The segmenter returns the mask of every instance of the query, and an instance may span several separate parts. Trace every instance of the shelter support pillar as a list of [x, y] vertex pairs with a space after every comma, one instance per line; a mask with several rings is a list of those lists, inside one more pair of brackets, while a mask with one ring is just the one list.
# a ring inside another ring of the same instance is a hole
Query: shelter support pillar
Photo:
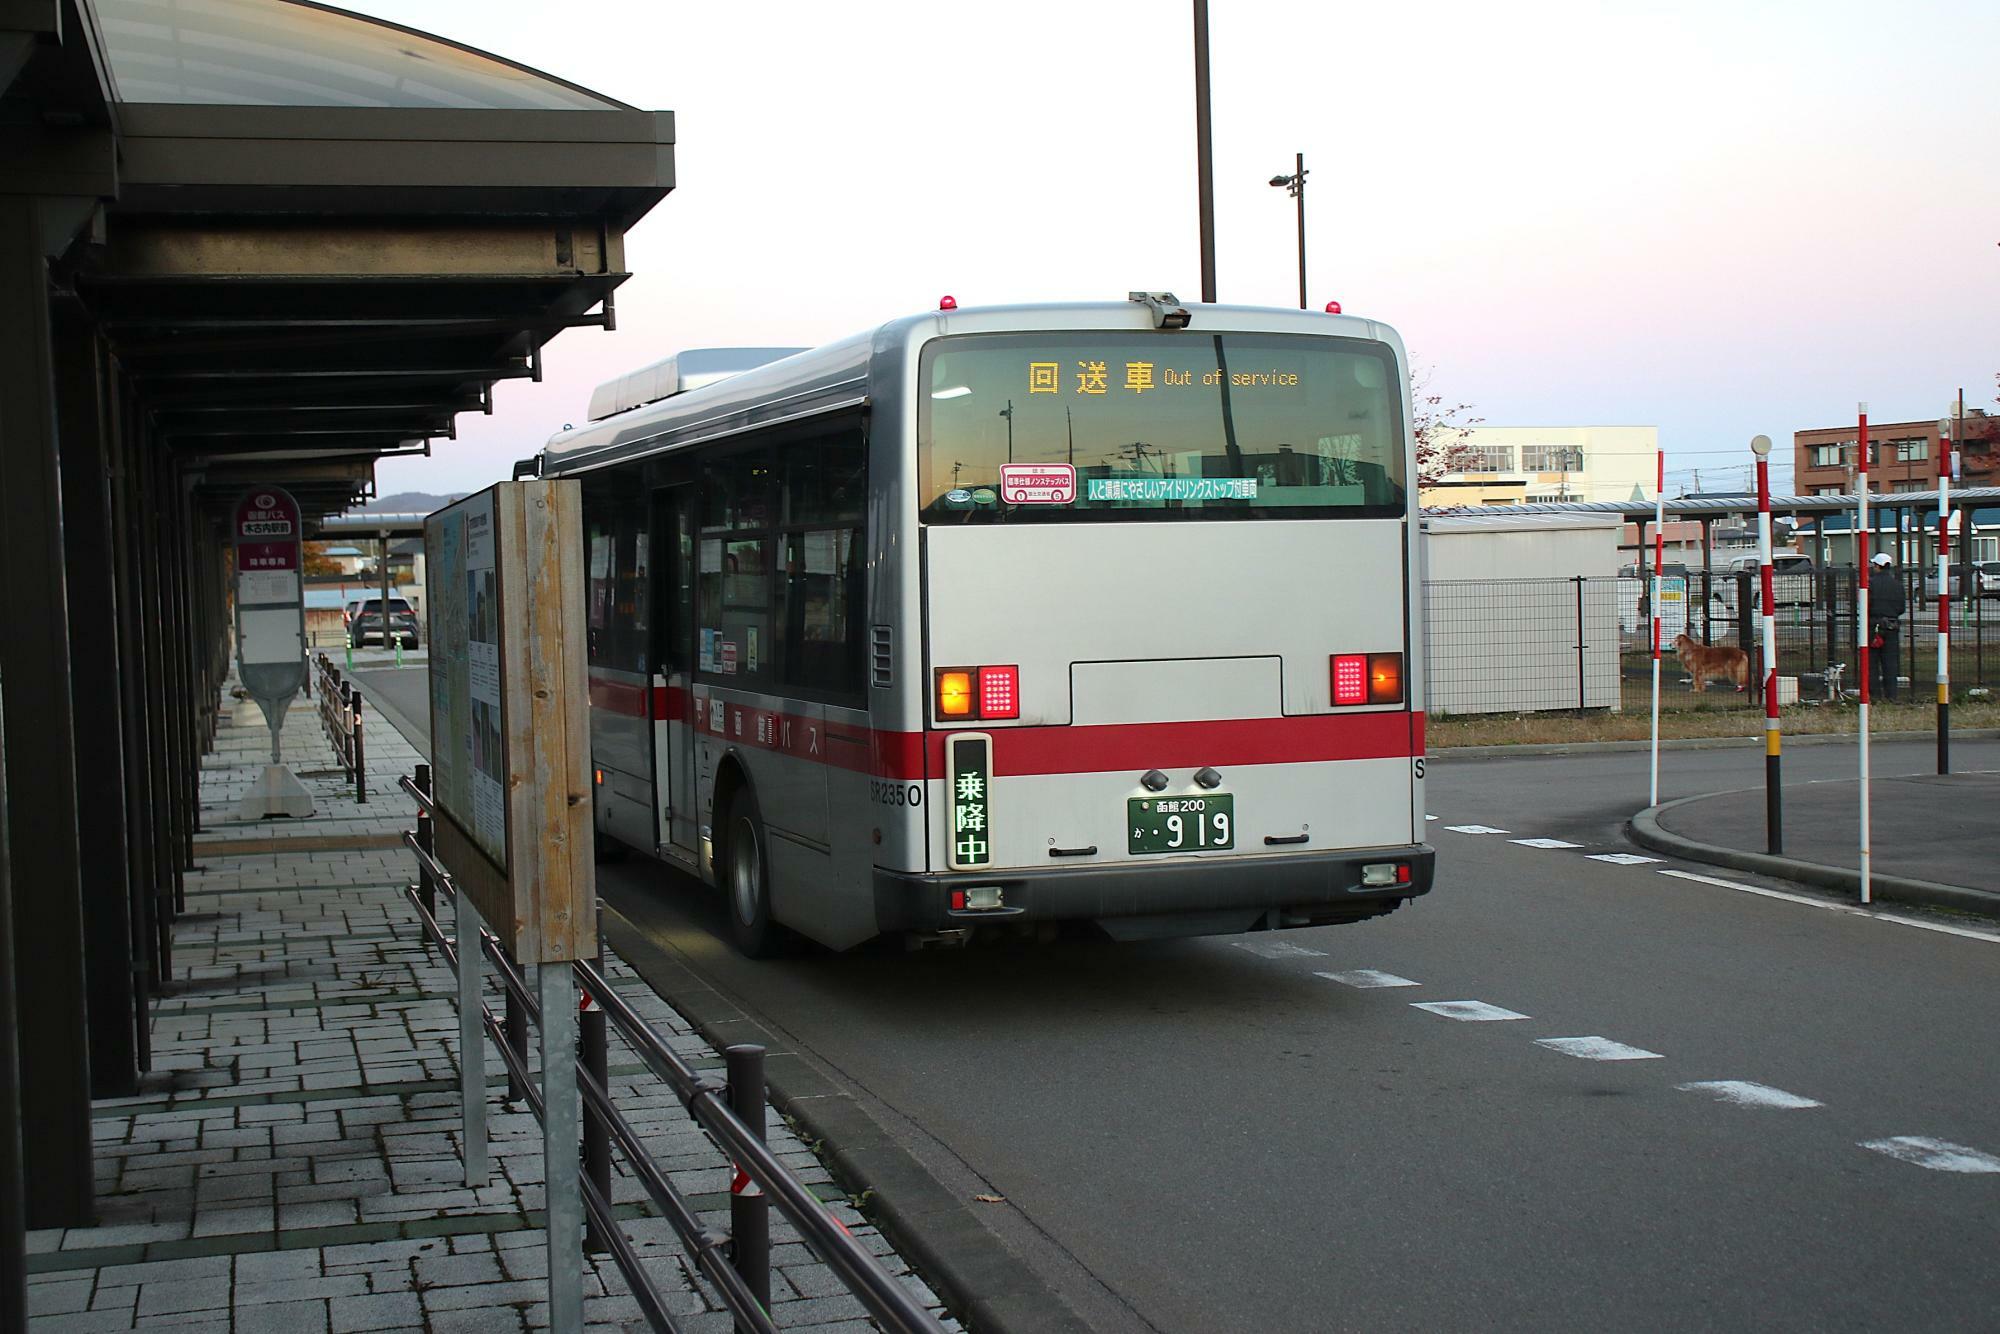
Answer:
[[100, 344], [91, 320], [74, 300], [57, 299], [52, 309], [52, 341], [61, 463], [62, 529], [68, 608], [70, 685], [73, 699], [78, 829], [93, 1096], [128, 1096], [137, 1092], [139, 1028], [145, 1023], [144, 1000], [134, 989], [135, 940], [131, 931], [124, 794], [125, 778], [113, 547]]
[[14, 938], [25, 943], [16, 956], [17, 1030], [21, 1067], [33, 1075], [21, 1085], [22, 1124], [31, 1128], [36, 1152], [23, 1163], [27, 1223], [33, 1227], [86, 1225], [93, 1220], [93, 1182], [85, 979], [62, 520], [43, 204], [37, 196], [0, 197], [0, 366], [0, 436], [7, 453], [0, 479], [0, 605], [0, 700], [10, 727], [7, 746], [10, 883], [27, 891], [12, 894]]

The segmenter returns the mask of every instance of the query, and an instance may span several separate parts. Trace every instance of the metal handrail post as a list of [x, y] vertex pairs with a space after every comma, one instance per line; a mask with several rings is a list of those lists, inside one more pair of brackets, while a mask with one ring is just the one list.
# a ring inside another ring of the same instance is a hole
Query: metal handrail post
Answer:
[[579, 1128], [578, 1068], [575, 1058], [577, 1035], [577, 995], [572, 968], [559, 964], [543, 964], [536, 969], [541, 1047], [546, 1228], [550, 1329], [563, 1332], [582, 1329], [581, 1265], [575, 1259], [582, 1238], [583, 1222]]
[[459, 1063], [465, 1183], [469, 1189], [483, 1187], [489, 1181], [485, 1057], [485, 1037], [483, 1029], [481, 922], [470, 895], [462, 892], [454, 894], [454, 913], [458, 944], [456, 974], [460, 1058]]
[[[759, 1303], [767, 1312], [770, 1304], [770, 1264], [769, 1203], [759, 1185], [740, 1164], [733, 1164], [730, 1204], [733, 1265]], [[752, 1044], [739, 1044], [725, 1049], [729, 1106], [751, 1135], [761, 1142], [766, 1139], [765, 1048]], [[751, 1334], [741, 1322], [737, 1323], [739, 1334]]]
[[[430, 872], [427, 858], [435, 856], [435, 832], [428, 808], [420, 803], [417, 815], [416, 837], [420, 851], [426, 855], [419, 859], [419, 890], [426, 909], [434, 915], [436, 910], [436, 883]], [[428, 764], [418, 763], [415, 767], [415, 784], [425, 792], [429, 792], [431, 784], [431, 769]]]
[[[579, 986], [579, 1059], [586, 1073], [602, 1088], [609, 1090], [607, 1022], [601, 1006], [586, 986]], [[582, 1158], [586, 1178], [607, 1200], [611, 1198], [610, 1134], [606, 1122], [594, 1107], [585, 1105], [582, 1128]], [[592, 1216], [586, 1218], [585, 1245], [587, 1251], [602, 1252], [613, 1244]], [[595, 961], [601, 972], [603, 960], [600, 952]]]
[[358, 689], [352, 692], [352, 747], [356, 804], [365, 804], [367, 800], [365, 776], [362, 701], [361, 693]]

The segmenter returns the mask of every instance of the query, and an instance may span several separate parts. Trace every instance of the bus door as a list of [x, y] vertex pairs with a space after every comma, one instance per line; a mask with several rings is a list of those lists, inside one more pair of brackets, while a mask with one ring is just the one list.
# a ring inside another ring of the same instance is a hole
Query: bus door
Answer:
[[690, 858], [697, 857], [699, 826], [694, 771], [695, 730], [692, 724], [692, 675], [695, 659], [695, 541], [692, 485], [677, 485], [654, 492], [653, 530], [661, 544], [656, 567], [660, 572], [653, 685], [655, 795], [667, 847]]

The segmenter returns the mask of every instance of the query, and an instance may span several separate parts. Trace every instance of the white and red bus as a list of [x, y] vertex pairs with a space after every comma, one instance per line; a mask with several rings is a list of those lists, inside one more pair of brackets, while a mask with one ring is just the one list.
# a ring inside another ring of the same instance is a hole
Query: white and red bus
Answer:
[[588, 539], [591, 711], [599, 836], [662, 858], [724, 888], [736, 945], [761, 955], [788, 930], [839, 950], [888, 932], [951, 942], [999, 928], [1037, 936], [1085, 922], [1120, 940], [1362, 921], [1429, 890], [1434, 854], [1424, 841], [1424, 728], [1414, 467], [1404, 350], [1393, 329], [1359, 317], [1176, 303], [1164, 293], [1125, 302], [935, 310], [820, 348], [690, 352], [600, 387], [587, 423], [548, 442], [541, 472], [581, 479]]

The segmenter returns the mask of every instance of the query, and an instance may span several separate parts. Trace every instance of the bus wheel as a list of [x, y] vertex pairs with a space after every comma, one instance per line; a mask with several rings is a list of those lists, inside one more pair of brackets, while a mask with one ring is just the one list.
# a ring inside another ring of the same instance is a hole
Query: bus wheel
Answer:
[[778, 952], [781, 930], [770, 918], [769, 875], [765, 837], [756, 800], [748, 787], [739, 788], [731, 800], [726, 826], [724, 891], [727, 897], [732, 939], [741, 953], [750, 958], [766, 958]]

